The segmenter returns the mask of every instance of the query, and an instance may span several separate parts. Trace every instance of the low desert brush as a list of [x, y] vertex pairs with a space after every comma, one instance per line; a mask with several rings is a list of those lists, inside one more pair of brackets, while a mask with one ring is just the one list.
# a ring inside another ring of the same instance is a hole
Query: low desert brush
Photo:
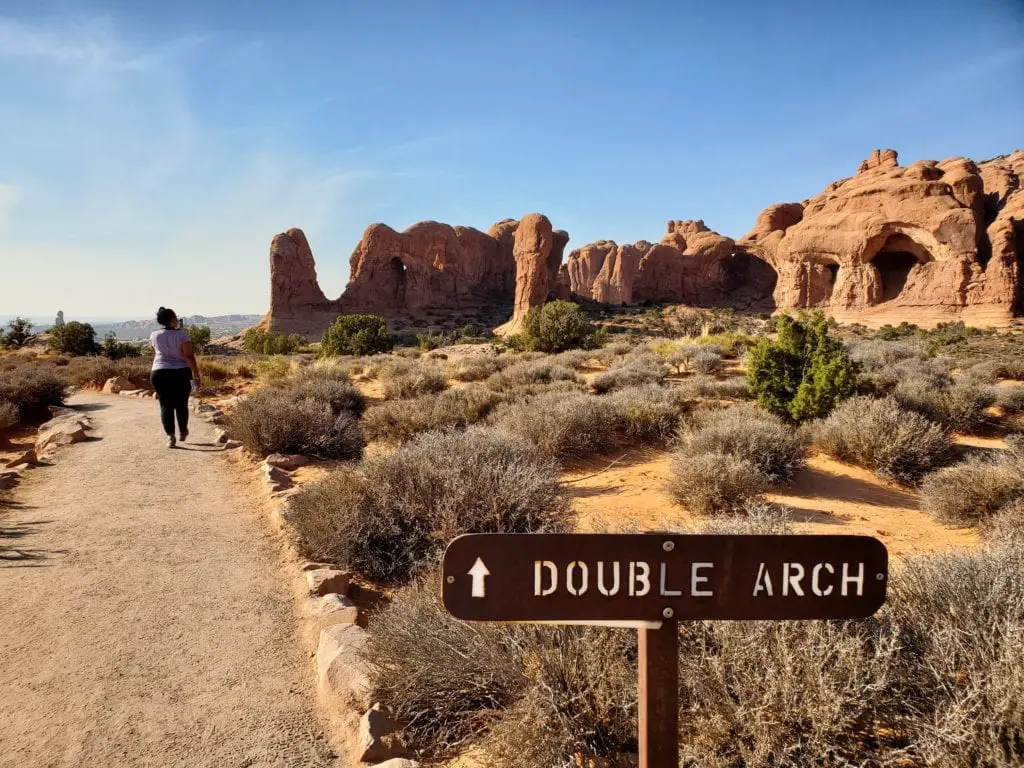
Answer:
[[996, 513], [1000, 509], [1024, 495], [1024, 461], [1011, 454], [995, 458], [975, 456], [955, 465], [943, 468], [926, 476], [921, 484], [921, 505], [924, 510], [932, 514], [942, 522], [957, 525], [967, 525], [982, 522]]
[[606, 453], [626, 444], [641, 442], [662, 442], [672, 433], [684, 405], [672, 391], [652, 385], [640, 387], [630, 387], [600, 397], [577, 392], [548, 392], [501, 406], [493, 413], [492, 422], [500, 427], [530, 440], [547, 455], [564, 460], [582, 458]]
[[869, 468], [881, 476], [903, 483], [914, 484], [929, 472], [948, 463], [953, 457], [952, 444], [944, 429], [918, 413], [904, 409], [894, 398], [875, 399], [867, 396], [861, 396], [845, 401], [829, 417], [811, 424], [810, 428], [813, 444], [818, 450], [842, 460]]
[[556, 464], [540, 456], [528, 441], [500, 431], [478, 426], [459, 432], [426, 432], [390, 453], [368, 457], [360, 468], [340, 469], [316, 484], [305, 487], [292, 500], [291, 513], [301, 552], [311, 559], [338, 563], [380, 583], [402, 583], [436, 562], [444, 547], [458, 535], [474, 532], [530, 532], [564, 530], [567, 525], [567, 502], [559, 486]]
[[502, 395], [482, 386], [473, 384], [462, 388], [446, 390], [437, 394], [430, 394], [411, 399], [386, 401], [367, 410], [363, 418], [363, 430], [367, 440], [383, 440], [391, 442], [403, 442], [422, 432], [445, 428], [464, 428], [485, 419], [498, 404], [504, 400]]
[[327, 458], [353, 459], [362, 456], [363, 440], [356, 414], [347, 410], [334, 411], [330, 401], [286, 390], [264, 389], [255, 392], [237, 404], [228, 417], [228, 429], [231, 435], [242, 442], [248, 450], [261, 455], [276, 453], [290, 453], [321, 456]]
[[579, 378], [575, 371], [570, 368], [545, 359], [518, 362], [493, 375], [487, 379], [486, 385], [499, 393], [533, 385], [546, 385], [557, 381], [580, 382]]
[[720, 410], [716, 409], [697, 410], [679, 437], [679, 453], [692, 456], [704, 453], [717, 453], [730, 455], [748, 461], [772, 483], [787, 482], [803, 467], [805, 460], [805, 445], [799, 433], [776, 417], [752, 405], [743, 404]]
[[23, 366], [13, 370], [0, 373], [0, 401], [5, 401], [17, 409], [20, 418], [25, 421], [46, 418], [48, 414], [48, 407], [63, 404], [66, 391], [65, 379], [55, 373], [29, 366]]
[[690, 510], [702, 514], [714, 514], [742, 512], [748, 503], [770, 487], [771, 482], [750, 460], [720, 452], [691, 453], [685, 450], [677, 450], [673, 455], [666, 490], [673, 499]]

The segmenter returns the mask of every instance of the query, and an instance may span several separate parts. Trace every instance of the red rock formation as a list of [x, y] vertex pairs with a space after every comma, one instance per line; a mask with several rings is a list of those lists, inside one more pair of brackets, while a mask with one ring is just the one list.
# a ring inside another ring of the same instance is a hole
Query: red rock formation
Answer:
[[612, 304], [650, 301], [704, 304], [718, 304], [728, 301], [736, 271], [732, 263], [734, 241], [712, 231], [701, 221], [671, 221], [661, 242], [656, 244], [645, 241], [621, 246], [612, 241], [600, 241], [586, 245], [570, 253], [567, 268], [572, 293], [581, 297]]
[[352, 255], [350, 280], [341, 300], [347, 312], [370, 312], [388, 317], [421, 315], [429, 311], [470, 311], [510, 303], [515, 279], [514, 265], [495, 238], [476, 229], [431, 222], [420, 222], [399, 233], [384, 224], [370, 225]]
[[569, 234], [562, 230], [554, 230], [549, 220], [541, 214], [532, 213], [525, 216], [516, 224], [514, 232], [508, 222], [500, 222], [501, 234], [504, 238], [512, 237], [513, 253], [516, 268], [514, 313], [511, 321], [495, 329], [495, 333], [503, 335], [519, 332], [529, 311], [559, 297], [565, 297], [568, 292], [559, 281], [564, 249], [569, 240]]
[[328, 301], [318, 284], [313, 256], [305, 235], [301, 229], [291, 229], [272, 238], [270, 250], [271, 295], [270, 308], [260, 325], [273, 332], [286, 334], [297, 333], [309, 336], [319, 336], [340, 312], [339, 302]]
[[774, 298], [781, 309], [820, 307], [841, 318], [856, 319], [888, 314], [920, 323], [961, 317], [993, 323], [1008, 320], [1018, 290], [1020, 237], [1014, 232], [1021, 205], [1020, 168], [1024, 163], [1024, 152], [978, 164], [964, 158], [918, 162], [908, 167], [899, 167], [895, 150], [875, 151], [851, 178], [832, 183], [823, 193], [800, 204], [776, 205], [762, 213], [755, 228], [738, 243], [738, 250], [766, 261], [779, 273]]
[[[410, 318], [452, 312], [510, 313], [515, 304], [523, 312], [553, 297], [568, 296], [567, 285], [559, 286], [559, 272], [568, 234], [552, 228], [546, 217], [533, 213], [520, 221], [504, 220], [495, 224], [487, 234], [473, 228], [421, 221], [400, 233], [381, 223], [368, 227], [350, 259], [351, 275], [345, 291], [338, 300], [329, 301], [318, 287], [312, 253], [302, 231], [295, 229], [274, 237], [271, 248], [271, 308], [261, 325], [278, 333], [300, 333], [311, 339], [319, 338], [340, 313], [368, 312], [388, 318]], [[517, 303], [517, 263], [524, 293]]]

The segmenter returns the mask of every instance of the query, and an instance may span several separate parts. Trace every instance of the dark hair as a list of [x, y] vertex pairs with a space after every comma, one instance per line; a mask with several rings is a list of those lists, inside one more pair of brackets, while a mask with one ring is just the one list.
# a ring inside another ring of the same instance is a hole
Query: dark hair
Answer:
[[160, 307], [157, 312], [156, 317], [158, 323], [166, 328], [176, 319], [176, 313], [171, 309]]

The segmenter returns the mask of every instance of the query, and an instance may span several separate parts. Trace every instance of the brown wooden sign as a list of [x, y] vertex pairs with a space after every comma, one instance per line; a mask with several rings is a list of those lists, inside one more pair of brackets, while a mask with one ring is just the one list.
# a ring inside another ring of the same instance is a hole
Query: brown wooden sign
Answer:
[[442, 597], [447, 611], [464, 620], [512, 622], [658, 622], [664, 619], [771, 620], [796, 619], [850, 619], [870, 616], [885, 603], [889, 559], [884, 545], [873, 537], [845, 535], [689, 535], [667, 534], [468, 534], [455, 539], [448, 547], [443, 560]]
[[470, 534], [453, 540], [443, 559], [442, 596], [446, 609], [458, 618], [475, 621], [628, 624], [638, 629], [639, 768], [678, 768], [678, 621], [688, 619], [847, 619], [871, 616], [884, 603], [888, 578], [888, 554], [883, 544], [872, 537], [840, 535], [686, 535], [654, 533], [650, 534]]

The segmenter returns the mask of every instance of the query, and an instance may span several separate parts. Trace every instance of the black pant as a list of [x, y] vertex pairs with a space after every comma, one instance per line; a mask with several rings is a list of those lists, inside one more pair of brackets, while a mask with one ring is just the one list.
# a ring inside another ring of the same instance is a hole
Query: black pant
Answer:
[[176, 414], [180, 433], [185, 434], [188, 430], [188, 400], [191, 388], [192, 373], [189, 368], [181, 369], [162, 369], [153, 371], [151, 379], [160, 404], [161, 420], [165, 433], [169, 436], [174, 436], [174, 422]]

